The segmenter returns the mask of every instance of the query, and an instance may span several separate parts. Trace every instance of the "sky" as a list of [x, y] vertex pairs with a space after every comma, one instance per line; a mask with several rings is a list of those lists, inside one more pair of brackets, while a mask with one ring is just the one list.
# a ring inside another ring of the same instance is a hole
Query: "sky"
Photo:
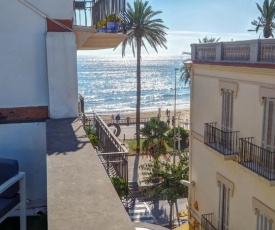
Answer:
[[[162, 19], [165, 25], [169, 28], [166, 32], [167, 45], [167, 49], [158, 48], [158, 53], [162, 54], [166, 53], [173, 54], [181, 54], [183, 51], [190, 52], [190, 44], [194, 43], [198, 43], [198, 38], [211, 37], [220, 38], [220, 41], [236, 41], [243, 40], [258, 39], [261, 33], [250, 32], [246, 31], [253, 28], [250, 22], [257, 18], [260, 14], [256, 6], [256, 2], [262, 5], [264, 0], [168, 0], [148, 0], [154, 11], [159, 10], [163, 12], [155, 17], [157, 17]], [[95, 51], [87, 51], [95, 54], [121, 54], [121, 49], [119, 46], [116, 50], [110, 49]], [[149, 54], [155, 54], [155, 50], [149, 49]], [[131, 4], [135, 1], [133, 0], [126, 0]], [[132, 52], [129, 48], [126, 55]]]

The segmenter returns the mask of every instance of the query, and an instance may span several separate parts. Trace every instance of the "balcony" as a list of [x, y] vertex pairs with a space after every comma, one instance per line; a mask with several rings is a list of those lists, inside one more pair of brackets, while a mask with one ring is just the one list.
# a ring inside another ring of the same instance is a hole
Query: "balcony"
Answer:
[[237, 158], [238, 150], [238, 136], [239, 132], [238, 131], [234, 131], [228, 132], [216, 128], [217, 123], [207, 123], [205, 124], [204, 137], [204, 144], [218, 152], [222, 154], [223, 155], [225, 160], [233, 160]]
[[201, 226], [202, 230], [217, 230], [212, 223], [213, 215], [213, 213], [209, 213], [211, 214], [203, 214], [201, 217]]
[[109, 33], [101, 32], [97, 32], [96, 24], [101, 20], [106, 18], [106, 15], [115, 14], [121, 17], [119, 18], [124, 18], [125, 6], [125, 0], [119, 0], [115, 1], [109, 0], [97, 0], [89, 1], [84, 0], [80, 1], [74, 1], [74, 16], [73, 29], [76, 33], [77, 47], [78, 50], [95, 50], [100, 49], [115, 48], [126, 38], [126, 34], [118, 33], [114, 30]]
[[240, 141], [239, 159], [239, 163], [245, 167], [263, 177], [269, 181], [274, 181], [275, 183], [275, 153], [268, 150], [260, 147], [252, 143], [253, 138], [241, 138]]
[[220, 42], [200, 44], [191, 44], [192, 50], [192, 61], [197, 63], [204, 62], [231, 62], [254, 63], [261, 63], [275, 64], [275, 39], [260, 39], [258, 40], [253, 40], [233, 42]]

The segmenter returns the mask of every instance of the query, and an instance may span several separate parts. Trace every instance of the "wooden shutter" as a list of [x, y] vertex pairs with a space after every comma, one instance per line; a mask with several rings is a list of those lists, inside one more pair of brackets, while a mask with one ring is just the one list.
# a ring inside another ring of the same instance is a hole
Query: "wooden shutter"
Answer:
[[219, 190], [219, 205], [218, 224], [218, 229], [221, 230], [228, 230], [229, 218], [229, 203], [230, 193], [230, 189], [226, 187], [223, 183], [220, 183]]
[[267, 98], [265, 99], [264, 110], [263, 127], [262, 140], [262, 146], [263, 148], [273, 152], [275, 150], [274, 146], [275, 148], [275, 99], [271, 98]]
[[224, 89], [223, 91], [222, 89], [222, 130], [227, 132], [232, 131], [233, 123], [233, 97], [234, 93], [233, 91]]

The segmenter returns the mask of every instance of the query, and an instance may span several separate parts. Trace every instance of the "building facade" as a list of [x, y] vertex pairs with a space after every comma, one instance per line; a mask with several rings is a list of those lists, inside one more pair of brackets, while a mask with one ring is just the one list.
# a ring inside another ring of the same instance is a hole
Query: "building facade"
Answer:
[[[1, 37], [0, 50], [0, 71], [1, 75], [0, 94], [0, 157], [16, 159], [19, 163], [20, 171], [26, 172], [28, 208], [47, 206], [47, 173], [46, 156], [47, 152], [46, 119], [74, 118], [78, 116], [77, 50], [101, 49], [115, 47], [124, 39], [126, 35], [114, 33], [97, 33], [96, 29], [91, 27], [91, 17], [89, 26], [76, 23], [76, 17], [87, 23], [86, 12], [103, 8], [100, 4], [104, 3], [107, 8], [112, 1], [89, 1], [78, 1], [78, 5], [72, 0], [49, 0], [45, 1], [27, 0], [17, 0], [13, 1], [0, 1], [0, 18]], [[111, 8], [113, 14], [124, 10], [125, 1], [116, 1], [121, 5]], [[103, 15], [97, 15], [97, 20], [102, 19]]]
[[191, 45], [192, 49], [192, 62], [186, 64], [191, 70], [191, 126], [190, 149], [190, 181], [192, 181], [189, 192], [190, 223], [200, 229], [216, 229], [229, 230], [247, 229], [268, 230], [275, 229], [275, 157], [274, 153], [275, 139], [275, 40], [270, 38], [265, 40], [255, 40], [236, 42], [223, 42]]

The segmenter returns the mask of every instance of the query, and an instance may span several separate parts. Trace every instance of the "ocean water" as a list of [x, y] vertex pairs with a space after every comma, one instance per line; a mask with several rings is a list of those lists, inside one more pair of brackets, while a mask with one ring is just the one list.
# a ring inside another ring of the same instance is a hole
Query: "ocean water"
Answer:
[[[85, 103], [85, 112], [95, 111], [101, 114], [106, 114], [127, 112], [134, 111], [136, 107], [136, 61], [131, 54], [123, 58], [119, 55], [97, 56], [90, 54], [78, 54], [77, 66], [78, 78], [78, 89], [80, 94], [84, 97]], [[158, 108], [165, 109], [172, 109], [174, 105], [175, 81], [175, 68], [180, 68], [184, 59], [183, 55], [161, 55], [155, 54], [142, 56], [141, 65], [141, 110], [157, 110]], [[180, 74], [177, 70], [176, 77], [176, 86], [177, 101], [176, 99], [177, 108], [189, 108], [190, 104], [190, 92], [189, 85], [185, 86], [183, 82], [180, 78]]]

